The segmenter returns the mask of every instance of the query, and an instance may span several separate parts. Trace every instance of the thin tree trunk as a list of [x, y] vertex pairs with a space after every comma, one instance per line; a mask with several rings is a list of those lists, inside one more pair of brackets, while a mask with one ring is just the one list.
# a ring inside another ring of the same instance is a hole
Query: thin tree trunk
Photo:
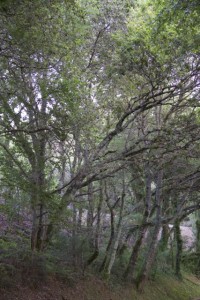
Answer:
[[79, 234], [81, 233], [82, 225], [83, 210], [83, 209], [81, 206], [78, 210], [78, 217], [77, 226], [77, 230]]
[[110, 205], [109, 200], [109, 196], [107, 192], [107, 187], [105, 183], [105, 189], [106, 199], [105, 199], [110, 212], [110, 236], [106, 249], [104, 258], [99, 270], [99, 272], [100, 272], [104, 271], [109, 255], [110, 249], [112, 244], [114, 240], [115, 231], [114, 220], [114, 206]]
[[178, 219], [176, 219], [174, 226], [174, 233], [176, 241], [176, 255], [175, 268], [175, 272], [176, 276], [180, 279], [182, 279], [181, 271], [181, 267], [182, 249], [182, 244], [183, 244], [181, 235], [180, 224], [180, 220]]
[[89, 245], [92, 251], [93, 251], [95, 242], [94, 241], [94, 231], [93, 227], [94, 215], [94, 207], [93, 190], [93, 185], [91, 182], [88, 186], [88, 204], [87, 221], [87, 227], [88, 239]]
[[107, 271], [108, 276], [110, 275], [111, 271], [112, 268], [115, 261], [117, 251], [119, 243], [120, 235], [121, 237], [122, 226], [123, 212], [124, 208], [125, 190], [125, 184], [123, 184], [123, 190], [121, 200], [121, 204], [119, 218], [116, 230], [115, 239], [113, 246], [113, 247], [112, 251], [110, 255], [110, 259], [108, 264]]
[[198, 257], [197, 266], [195, 272], [195, 273], [199, 278], [200, 276], [200, 220], [197, 220], [196, 223], [196, 254], [197, 252], [199, 259]]
[[94, 245], [94, 249], [92, 254], [88, 259], [86, 263], [85, 262], [84, 270], [96, 260], [99, 254], [99, 236], [101, 225], [101, 214], [103, 199], [103, 191], [102, 180], [100, 183], [100, 188], [99, 201], [97, 209], [97, 220], [95, 236]]
[[38, 232], [37, 217], [37, 213], [36, 208], [33, 208], [32, 211], [32, 224], [31, 239], [31, 249], [32, 251], [36, 251], [37, 249], [37, 236]]
[[73, 217], [72, 232], [72, 248], [73, 262], [73, 266], [75, 269], [77, 265], [77, 261], [76, 246], [76, 241], [77, 227], [76, 212], [76, 208], [74, 204], [73, 205]]

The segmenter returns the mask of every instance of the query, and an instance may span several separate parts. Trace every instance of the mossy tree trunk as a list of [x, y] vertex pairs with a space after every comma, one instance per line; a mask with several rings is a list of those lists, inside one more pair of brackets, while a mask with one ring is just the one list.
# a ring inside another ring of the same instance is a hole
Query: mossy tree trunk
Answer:
[[158, 236], [160, 231], [161, 225], [162, 204], [162, 200], [161, 193], [162, 185], [163, 171], [159, 169], [156, 182], [155, 203], [156, 207], [156, 213], [155, 226], [152, 234], [151, 241], [147, 250], [144, 260], [144, 262], [136, 280], [136, 282], [138, 289], [142, 291], [144, 287], [145, 283], [149, 276], [149, 274], [151, 270], [154, 263], [155, 258], [158, 246]]
[[144, 238], [147, 230], [147, 227], [143, 224], [147, 223], [149, 217], [151, 202], [151, 183], [152, 181], [150, 169], [148, 163], [145, 169], [146, 173], [145, 175], [146, 189], [144, 204], [145, 206], [142, 223], [139, 230], [137, 239], [133, 247], [129, 262], [123, 276], [125, 280], [131, 281], [133, 278], [137, 261], [142, 244]]
[[175, 275], [180, 279], [182, 279], [181, 270], [181, 264], [182, 252], [183, 244], [181, 235], [180, 224], [180, 220], [178, 219], [175, 220], [174, 229], [174, 235], [176, 243], [176, 249], [175, 266]]
[[114, 210], [115, 204], [113, 205], [111, 205], [109, 201], [109, 197], [107, 189], [107, 185], [105, 183], [105, 200], [107, 205], [109, 209], [110, 215], [110, 235], [108, 243], [106, 249], [103, 261], [99, 269], [99, 272], [103, 272], [105, 270], [105, 266], [106, 266], [108, 260], [111, 247], [114, 241], [115, 232], [114, 215]]
[[170, 233], [169, 226], [166, 224], [165, 223], [162, 227], [162, 233], [160, 243], [160, 249], [161, 251], [165, 251], [167, 248], [169, 240]]
[[99, 254], [99, 238], [101, 226], [101, 213], [103, 201], [103, 182], [101, 179], [100, 184], [99, 200], [97, 210], [97, 214], [96, 229], [94, 239], [94, 244], [93, 251], [91, 255], [87, 260], [84, 266], [84, 270], [96, 260]]
[[196, 222], [196, 253], [197, 253], [199, 258], [198, 259], [196, 268], [195, 272], [198, 277], [200, 277], [200, 221], [199, 218]]
[[94, 219], [94, 205], [93, 188], [93, 183], [90, 183], [88, 186], [88, 204], [87, 221], [87, 229], [88, 239], [89, 245], [92, 251], [94, 248], [94, 229], [93, 225]]
[[117, 224], [115, 238], [112, 249], [111, 249], [109, 262], [108, 262], [106, 270], [106, 274], [107, 273], [109, 277], [114, 263], [115, 261], [117, 251], [119, 243], [119, 242], [121, 235], [122, 228], [123, 214], [124, 209], [125, 193], [125, 184], [123, 184], [123, 189], [121, 199], [121, 204], [120, 208], [119, 219]]

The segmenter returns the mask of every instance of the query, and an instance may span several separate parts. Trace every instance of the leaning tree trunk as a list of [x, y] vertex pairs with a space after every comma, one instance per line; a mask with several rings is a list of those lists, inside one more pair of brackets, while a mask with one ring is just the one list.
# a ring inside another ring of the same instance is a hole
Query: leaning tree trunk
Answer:
[[139, 254], [140, 249], [147, 230], [147, 227], [143, 224], [147, 223], [149, 217], [151, 201], [151, 180], [152, 182], [151, 176], [150, 169], [148, 165], [147, 164], [146, 175], [146, 190], [145, 203], [145, 207], [142, 224], [140, 227], [137, 240], [136, 241], [133, 247], [132, 251], [127, 268], [126, 269], [123, 276], [125, 280], [132, 280], [134, 275], [135, 269]]
[[[131, 238], [138, 228], [137, 225], [136, 227], [130, 228], [125, 238], [123, 243], [121, 243], [123, 244], [119, 246], [117, 250], [117, 256], [119, 257], [123, 256], [123, 255], [125, 251], [128, 247], [128, 242]], [[135, 241], [136, 240], [132, 241], [135, 242]]]
[[115, 261], [117, 251], [121, 234], [122, 228], [122, 221], [123, 217], [124, 203], [125, 194], [124, 189], [126, 187], [123, 187], [123, 190], [121, 200], [121, 204], [119, 218], [116, 230], [115, 239], [114, 243], [113, 244], [113, 248], [111, 248], [110, 258], [107, 267], [106, 273], [109, 277], [110, 276], [111, 270]]
[[[138, 237], [134, 245], [129, 261], [128, 265], [125, 271], [123, 276], [125, 280], [132, 280], [136, 265], [142, 243], [144, 239], [145, 235], [147, 231], [147, 227], [143, 225], [142, 224], [139, 230]], [[147, 217], [143, 218], [143, 222], [145, 223], [146, 219], [146, 218]]]
[[155, 258], [158, 246], [158, 237], [160, 229], [161, 228], [160, 223], [157, 223], [155, 226], [154, 230], [152, 235], [151, 242], [146, 253], [145, 260], [141, 270], [136, 280], [137, 286], [140, 291], [142, 291], [146, 281], [148, 279], [149, 275], [150, 272], [154, 263]]
[[161, 200], [161, 196], [162, 178], [163, 174], [162, 170], [159, 170], [158, 173], [156, 185], [155, 202], [156, 200], [156, 222], [152, 236], [151, 242], [146, 253], [146, 256], [141, 270], [138, 276], [136, 281], [138, 289], [141, 291], [143, 290], [145, 283], [149, 276], [149, 274], [153, 265], [155, 258], [158, 246], [158, 239], [159, 233], [161, 226], [161, 215], [162, 209], [161, 205], [162, 201]]

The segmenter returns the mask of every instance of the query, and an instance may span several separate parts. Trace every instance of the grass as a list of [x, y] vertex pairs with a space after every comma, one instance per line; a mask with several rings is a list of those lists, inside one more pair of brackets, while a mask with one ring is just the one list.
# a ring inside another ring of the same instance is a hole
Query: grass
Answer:
[[142, 294], [138, 292], [131, 286], [109, 285], [100, 279], [92, 275], [88, 275], [87, 278], [83, 278], [79, 280], [72, 286], [65, 282], [65, 283], [52, 278], [42, 286], [40, 288], [34, 289], [20, 285], [13, 289], [9, 290], [0, 291], [0, 300], [14, 300], [18, 299], [23, 300], [36, 300], [34, 299], [43, 300], [45, 299], [50, 300], [58, 300], [62, 299], [73, 300], [136, 300], [200, 300], [200, 281], [192, 275], [184, 274], [183, 280], [179, 281], [175, 277], [162, 275], [154, 281], [150, 281], [146, 284], [144, 292]]
[[154, 281], [149, 281], [146, 286], [143, 293], [140, 293], [130, 286], [123, 287], [110, 288], [105, 285], [103, 286], [102, 282], [97, 282], [92, 285], [90, 283], [86, 284], [85, 291], [85, 299], [90, 300], [96, 299], [97, 300], [111, 300], [109, 299], [116, 300], [175, 300], [200, 300], [200, 281], [196, 277], [192, 275], [184, 274], [182, 281], [178, 280], [174, 277], [170, 276], [161, 276]]
[[151, 282], [148, 282], [145, 288], [144, 293], [140, 294], [134, 290], [126, 290], [127, 294], [121, 299], [126, 300], [160, 300], [158, 299], [167, 300], [191, 300], [195, 299], [196, 300], [200, 299], [200, 281], [195, 276], [191, 275], [184, 274], [183, 280], [180, 281], [173, 277], [166, 276], [162, 276], [155, 281]]

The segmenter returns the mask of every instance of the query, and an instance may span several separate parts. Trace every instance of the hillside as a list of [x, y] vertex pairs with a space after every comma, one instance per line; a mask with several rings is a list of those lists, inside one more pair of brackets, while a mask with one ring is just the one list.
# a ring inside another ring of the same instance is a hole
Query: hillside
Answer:
[[0, 297], [1, 300], [52, 300], [112, 300], [156, 300], [160, 299], [165, 300], [196, 300], [200, 299], [200, 280], [192, 276], [185, 275], [183, 281], [181, 282], [172, 277], [163, 277], [150, 282], [146, 285], [144, 293], [139, 293], [130, 286], [111, 286], [99, 279], [93, 277], [89, 277], [76, 283], [63, 283], [53, 279], [49, 280], [47, 284], [40, 287], [41, 288], [33, 289], [22, 286], [17, 286], [13, 289], [1, 290]]

